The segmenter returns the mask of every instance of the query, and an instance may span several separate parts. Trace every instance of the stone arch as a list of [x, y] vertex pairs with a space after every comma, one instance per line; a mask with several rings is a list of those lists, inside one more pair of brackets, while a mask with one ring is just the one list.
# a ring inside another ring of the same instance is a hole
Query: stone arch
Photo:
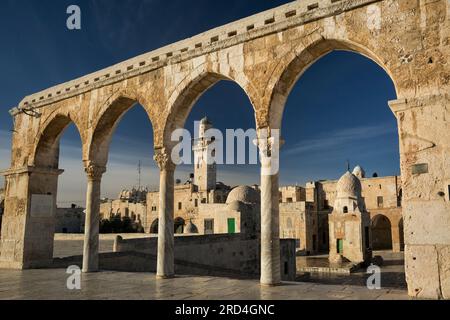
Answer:
[[102, 106], [98, 115], [92, 126], [92, 135], [90, 138], [88, 153], [88, 161], [92, 162], [96, 165], [105, 167], [108, 161], [109, 149], [110, 143], [115, 130], [123, 117], [131, 108], [138, 104], [142, 106], [146, 112], [154, 133], [154, 117], [145, 98], [136, 93], [125, 90], [117, 93], [99, 105]]
[[174, 233], [177, 234], [183, 234], [184, 232], [184, 228], [186, 224], [184, 219], [180, 217], [179, 217], [174, 220]]
[[[163, 133], [163, 143], [167, 144], [171, 139], [171, 134], [175, 129], [184, 128], [185, 123], [191, 111], [195, 104], [205, 92], [219, 82], [224, 80], [234, 82], [241, 88], [248, 98], [253, 107], [253, 111], [255, 112], [255, 124], [257, 121], [255, 107], [255, 98], [251, 95], [242, 82], [234, 79], [231, 76], [225, 75], [219, 72], [205, 71], [206, 65], [201, 65], [194, 70], [189, 76], [181, 81], [171, 95], [168, 101], [169, 109], [167, 117], [165, 121]], [[230, 73], [235, 73], [231, 68]]]
[[158, 234], [159, 224], [159, 220], [158, 218], [154, 220], [151, 225], [149, 233], [152, 234]]
[[284, 110], [289, 95], [297, 82], [310, 66], [324, 56], [333, 51], [350, 51], [365, 56], [380, 66], [388, 74], [394, 85], [397, 96], [399, 95], [397, 83], [393, 74], [383, 61], [385, 61], [371, 50], [360, 44], [349, 40], [333, 39], [325, 39], [322, 35], [315, 33], [309, 37], [308, 43], [293, 50], [284, 56], [276, 66], [272, 77], [268, 83], [265, 92], [264, 101], [269, 101], [265, 104], [268, 105], [268, 124], [270, 128], [281, 129]]
[[373, 217], [371, 225], [372, 237], [372, 246], [374, 250], [393, 250], [392, 235], [392, 231], [391, 227], [392, 225], [390, 219], [386, 216], [382, 214], [378, 214]]
[[40, 168], [53, 169], [58, 169], [59, 163], [60, 140], [64, 132], [70, 124], [74, 124], [81, 139], [83, 147], [84, 149], [84, 145], [79, 124], [71, 118], [70, 114], [58, 113], [49, 117], [41, 126], [42, 130], [36, 139], [35, 147], [33, 151], [32, 164], [33, 165]]

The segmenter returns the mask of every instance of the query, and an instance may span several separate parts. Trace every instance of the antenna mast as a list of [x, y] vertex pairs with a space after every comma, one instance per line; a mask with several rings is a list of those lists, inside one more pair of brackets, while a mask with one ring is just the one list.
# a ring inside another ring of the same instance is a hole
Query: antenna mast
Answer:
[[139, 161], [138, 166], [138, 190], [141, 190], [141, 161]]

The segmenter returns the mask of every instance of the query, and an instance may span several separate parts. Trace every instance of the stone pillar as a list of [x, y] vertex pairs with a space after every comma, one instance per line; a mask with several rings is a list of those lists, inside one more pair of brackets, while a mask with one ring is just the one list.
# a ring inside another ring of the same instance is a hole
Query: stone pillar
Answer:
[[257, 144], [260, 150], [261, 170], [261, 281], [261, 285], [277, 285], [281, 283], [280, 257], [279, 218], [279, 137], [270, 137], [264, 128], [259, 134]]
[[405, 259], [405, 269], [409, 295], [419, 298], [428, 298], [435, 299], [439, 298], [450, 299], [450, 227], [450, 197], [446, 196], [450, 183], [450, 125], [448, 119], [450, 119], [450, 100], [449, 96], [431, 95], [407, 100], [403, 99], [388, 102], [390, 107], [397, 119], [400, 142], [400, 159], [402, 182], [402, 213], [404, 221]]
[[165, 279], [174, 277], [175, 272], [174, 271], [174, 176], [175, 166], [170, 158], [170, 155], [163, 149], [157, 151], [154, 158], [160, 169], [159, 212], [158, 246], [157, 257], [157, 278]]
[[87, 186], [86, 203], [85, 234], [83, 256], [83, 265], [82, 270], [84, 273], [95, 272], [99, 271], [99, 223], [100, 201], [101, 178], [106, 169], [105, 167], [90, 165], [85, 169], [87, 174], [88, 182]]
[[391, 227], [392, 243], [392, 248], [393, 252], [401, 252], [400, 236], [400, 232], [398, 224], [396, 225], [393, 224]]
[[0, 268], [15, 269], [24, 269], [50, 267], [53, 260], [53, 253], [58, 177], [64, 170], [26, 166], [19, 168], [13, 168], [3, 173], [6, 181], [5, 200], [5, 206], [0, 245]]

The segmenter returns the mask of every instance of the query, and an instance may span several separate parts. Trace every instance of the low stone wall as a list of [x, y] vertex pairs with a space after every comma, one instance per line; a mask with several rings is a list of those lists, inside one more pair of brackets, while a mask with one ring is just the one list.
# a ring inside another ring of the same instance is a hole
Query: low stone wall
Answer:
[[[204, 270], [209, 274], [216, 272], [224, 272], [250, 276], [257, 276], [260, 272], [260, 247], [259, 240], [255, 239], [242, 239], [240, 234], [217, 234], [213, 235], [208, 235], [177, 237], [175, 239], [175, 255], [176, 273], [180, 268], [184, 269], [186, 273], [190, 273], [200, 269]], [[157, 238], [129, 239], [124, 239], [118, 235], [115, 242], [114, 247], [114, 253], [137, 253], [156, 257], [157, 253]], [[281, 242], [281, 262], [282, 279], [286, 281], [294, 281], [296, 274], [295, 245], [295, 240], [289, 239], [283, 239]], [[190, 270], [189, 266], [191, 266], [194, 270]]]

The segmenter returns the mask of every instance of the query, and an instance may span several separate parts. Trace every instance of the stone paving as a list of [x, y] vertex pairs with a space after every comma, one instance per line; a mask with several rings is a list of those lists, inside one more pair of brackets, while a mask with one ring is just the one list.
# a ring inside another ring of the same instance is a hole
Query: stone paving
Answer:
[[[296, 282], [287, 282], [280, 286], [274, 287], [260, 287], [258, 279], [239, 279], [220, 277], [180, 275], [173, 279], [163, 280], [157, 280], [154, 273], [137, 273], [106, 271], [82, 275], [81, 284], [81, 290], [72, 291], [67, 289], [66, 283], [69, 276], [64, 269], [14, 271], [16, 270], [0, 270], [0, 299], [79, 300], [152, 300], [156, 299], [167, 300], [261, 300], [341, 300], [408, 299], [404, 277], [403, 264], [403, 255], [386, 252], [381, 252], [386, 262], [382, 269], [382, 290], [370, 290], [365, 286], [367, 275], [363, 272], [350, 275], [322, 275], [307, 273], [299, 274]], [[82, 241], [55, 241], [55, 257], [75, 255], [82, 253]], [[113, 240], [103, 238], [100, 242], [100, 251], [105, 252], [112, 251]]]
[[0, 299], [38, 300], [153, 300], [157, 299], [166, 300], [296, 300], [350, 300], [375, 300], [408, 299], [406, 290], [383, 288], [379, 290], [368, 290], [365, 286], [291, 282], [275, 287], [260, 287], [258, 280], [243, 280], [217, 277], [179, 276], [173, 279], [163, 280], [157, 280], [154, 274], [146, 273], [102, 272], [82, 275], [81, 290], [68, 290], [66, 284], [68, 276], [62, 268], [54, 270], [36, 270], [18, 271], [0, 270]]

